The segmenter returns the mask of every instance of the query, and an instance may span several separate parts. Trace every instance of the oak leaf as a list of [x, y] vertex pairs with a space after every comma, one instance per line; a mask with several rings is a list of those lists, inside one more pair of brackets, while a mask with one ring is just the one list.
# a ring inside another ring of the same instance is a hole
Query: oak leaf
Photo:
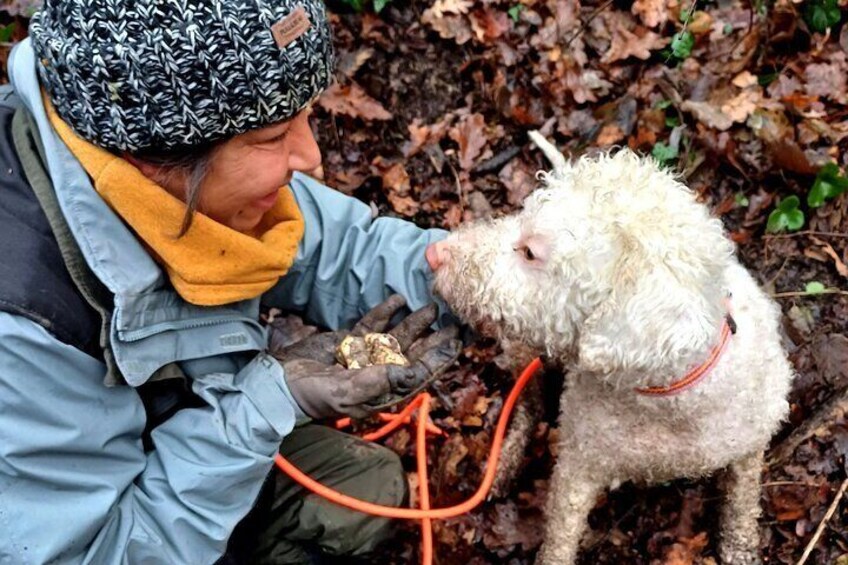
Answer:
[[319, 105], [334, 115], [345, 115], [366, 120], [388, 120], [392, 118], [392, 114], [385, 109], [380, 102], [368, 95], [361, 87], [354, 83], [344, 86], [338, 83], [333, 83], [321, 96], [318, 100]]

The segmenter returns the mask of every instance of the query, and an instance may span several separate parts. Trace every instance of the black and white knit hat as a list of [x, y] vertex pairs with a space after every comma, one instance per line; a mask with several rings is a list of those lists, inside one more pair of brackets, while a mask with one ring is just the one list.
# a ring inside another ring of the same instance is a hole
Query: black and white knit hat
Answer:
[[47, 0], [31, 21], [30, 33], [37, 58], [40, 79], [59, 115], [83, 138], [110, 150], [164, 149], [207, 143], [292, 117], [324, 90], [331, 80], [333, 64], [332, 42], [325, 9], [321, 0]]

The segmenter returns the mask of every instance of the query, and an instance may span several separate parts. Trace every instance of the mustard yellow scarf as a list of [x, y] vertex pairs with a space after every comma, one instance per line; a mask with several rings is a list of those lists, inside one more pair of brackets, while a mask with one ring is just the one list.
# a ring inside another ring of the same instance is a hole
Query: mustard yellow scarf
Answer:
[[61, 119], [50, 104], [44, 100], [48, 115], [56, 131], [93, 180], [95, 189], [104, 199], [130, 226], [145, 243], [164, 267], [176, 291], [187, 301], [196, 305], [213, 306], [256, 297], [269, 290], [292, 265], [304, 230], [302, 215], [289, 188], [284, 186], [275, 205], [264, 217], [256, 231], [256, 237], [235, 231], [200, 213], [196, 213], [191, 227], [184, 236], [177, 238], [187, 206], [144, 175], [130, 163], [80, 138]]

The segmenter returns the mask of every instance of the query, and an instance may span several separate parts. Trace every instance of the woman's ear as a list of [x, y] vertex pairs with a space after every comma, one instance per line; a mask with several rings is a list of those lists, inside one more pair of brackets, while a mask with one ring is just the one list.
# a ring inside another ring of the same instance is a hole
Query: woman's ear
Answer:
[[144, 176], [163, 188], [176, 198], [184, 199], [185, 195], [187, 180], [185, 172], [181, 169], [154, 164], [139, 158], [127, 152], [123, 152], [121, 156], [124, 160], [136, 167]]

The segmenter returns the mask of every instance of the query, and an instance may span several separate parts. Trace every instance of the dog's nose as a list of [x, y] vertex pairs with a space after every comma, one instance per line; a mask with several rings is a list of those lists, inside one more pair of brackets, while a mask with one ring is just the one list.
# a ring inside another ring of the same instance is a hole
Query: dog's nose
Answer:
[[425, 251], [425, 257], [429, 265], [434, 272], [440, 268], [449, 257], [448, 245], [443, 240], [429, 245]]

